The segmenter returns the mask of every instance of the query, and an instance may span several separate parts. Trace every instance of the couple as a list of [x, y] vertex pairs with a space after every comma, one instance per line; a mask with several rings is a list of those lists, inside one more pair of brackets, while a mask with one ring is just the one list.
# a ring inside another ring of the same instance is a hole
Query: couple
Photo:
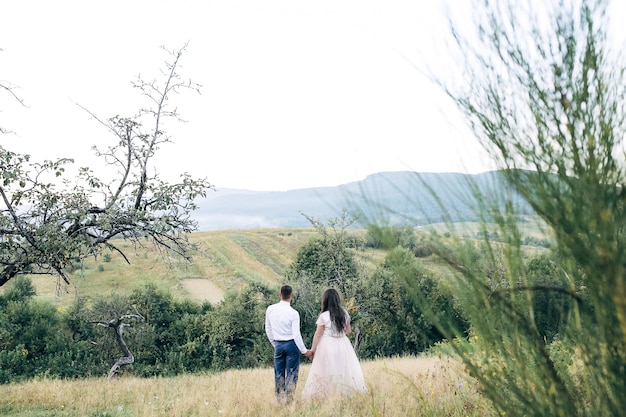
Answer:
[[367, 391], [362, 371], [355, 352], [346, 334], [350, 333], [350, 317], [346, 310], [342, 308], [338, 291], [329, 288], [322, 295], [322, 311], [316, 322], [317, 326], [311, 350], [307, 350], [300, 333], [300, 320], [299, 313], [289, 305], [293, 297], [293, 289], [285, 284], [280, 291], [281, 302], [268, 306], [266, 311], [265, 326], [267, 336], [274, 348], [274, 374], [276, 395], [281, 400], [292, 401], [297, 383], [301, 353], [313, 360], [303, 392], [303, 398], [323, 398], [335, 393], [347, 394]]

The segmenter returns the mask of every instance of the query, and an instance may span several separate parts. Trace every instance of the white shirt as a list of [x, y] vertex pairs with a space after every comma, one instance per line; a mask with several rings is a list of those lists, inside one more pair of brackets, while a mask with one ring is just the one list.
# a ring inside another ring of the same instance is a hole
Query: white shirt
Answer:
[[306, 353], [307, 349], [303, 341], [300, 331], [300, 317], [298, 312], [290, 306], [290, 302], [281, 300], [280, 302], [271, 305], [267, 307], [265, 319], [265, 326], [266, 334], [271, 344], [274, 346], [276, 341], [285, 341], [293, 339], [301, 353]]

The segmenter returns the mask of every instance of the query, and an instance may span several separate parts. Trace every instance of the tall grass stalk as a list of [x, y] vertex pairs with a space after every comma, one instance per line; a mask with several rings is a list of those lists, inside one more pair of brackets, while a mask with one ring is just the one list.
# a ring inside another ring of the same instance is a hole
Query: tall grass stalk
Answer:
[[[481, 390], [504, 413], [510, 416], [622, 416], [626, 407], [626, 243], [624, 236], [626, 221], [626, 172], [623, 152], [626, 135], [626, 69], [624, 58], [615, 48], [610, 35], [609, 0], [558, 0], [522, 2], [510, 0], [476, 0], [471, 10], [473, 22], [451, 20], [457, 60], [463, 63], [461, 75], [440, 82], [464, 115], [471, 129], [500, 169], [512, 194], [495, 197], [476, 194], [476, 211], [483, 216], [484, 238], [478, 246], [460, 238], [453, 244], [440, 247], [437, 251], [454, 272], [450, 284], [474, 330], [470, 343], [462, 339], [452, 345], [472, 374], [480, 381]], [[536, 212], [556, 241], [551, 260], [559, 272], [559, 285], [537, 286], [526, 273], [516, 201], [518, 196]], [[537, 296], [554, 292], [566, 296], [568, 308], [561, 311], [568, 325], [551, 341], [538, 331], [533, 303]], [[486, 224], [497, 223], [501, 243], [489, 241]]]

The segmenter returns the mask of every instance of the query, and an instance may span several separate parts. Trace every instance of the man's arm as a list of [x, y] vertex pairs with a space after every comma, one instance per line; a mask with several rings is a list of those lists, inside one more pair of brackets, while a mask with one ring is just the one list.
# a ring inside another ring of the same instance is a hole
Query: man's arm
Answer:
[[292, 332], [296, 345], [302, 354], [306, 354], [308, 350], [305, 345], [300, 332], [300, 317], [298, 312], [294, 310], [295, 312], [294, 317], [292, 321]]
[[265, 327], [266, 335], [272, 346], [275, 346], [275, 342], [273, 339], [273, 334], [270, 320], [269, 319], [270, 307], [268, 307], [266, 311], [265, 318]]

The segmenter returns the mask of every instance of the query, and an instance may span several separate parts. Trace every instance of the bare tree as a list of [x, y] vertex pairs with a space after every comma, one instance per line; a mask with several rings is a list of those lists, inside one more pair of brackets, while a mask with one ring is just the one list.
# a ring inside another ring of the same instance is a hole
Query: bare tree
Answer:
[[191, 218], [191, 212], [197, 208], [195, 199], [214, 187], [204, 179], [194, 179], [187, 173], [181, 174], [179, 182], [171, 183], [163, 181], [156, 170], [151, 173], [151, 163], [158, 149], [172, 140], [163, 128], [165, 119], [180, 120], [177, 110], [171, 103], [171, 98], [183, 90], [198, 91], [199, 85], [183, 80], [179, 73], [180, 60], [187, 46], [172, 51], [160, 78], [150, 82], [144, 81], [141, 77], [133, 84], [148, 101], [149, 105], [132, 117], [116, 116], [105, 121], [86, 110], [115, 136], [115, 144], [105, 149], [93, 148], [117, 172], [114, 180], [105, 183], [88, 168], [80, 168], [77, 175], [71, 179], [65, 178], [67, 165], [74, 161], [67, 159], [31, 163], [30, 156], [14, 153], [0, 146], [0, 287], [19, 274], [53, 274], [69, 282], [66, 270], [72, 263], [108, 250], [118, 252], [128, 263], [128, 258], [115, 243], [117, 238], [124, 238], [138, 245], [150, 243], [189, 259], [192, 247], [188, 240], [188, 233], [197, 229], [197, 222]]
[[123, 329], [131, 324], [124, 322], [124, 320], [131, 319], [139, 319], [143, 321], [144, 317], [138, 314], [126, 314], [107, 321], [102, 320], [98, 321], [92, 321], [92, 323], [105, 327], [110, 328], [114, 331], [117, 344], [121, 349], [124, 355], [117, 360], [116, 361], [111, 368], [108, 375], [108, 379], [110, 379], [118, 374], [122, 366], [128, 365], [134, 363], [134, 357], [123, 338]]
[[[25, 102], [15, 91], [17, 87], [8, 81], [4, 80], [0, 80], [0, 92], [8, 94], [12, 98], [16, 101], [23, 106], [25, 106]], [[12, 133], [12, 131], [7, 128], [0, 126], [0, 133], [3, 134]], [[0, 47], [0, 52], [4, 51]]]

